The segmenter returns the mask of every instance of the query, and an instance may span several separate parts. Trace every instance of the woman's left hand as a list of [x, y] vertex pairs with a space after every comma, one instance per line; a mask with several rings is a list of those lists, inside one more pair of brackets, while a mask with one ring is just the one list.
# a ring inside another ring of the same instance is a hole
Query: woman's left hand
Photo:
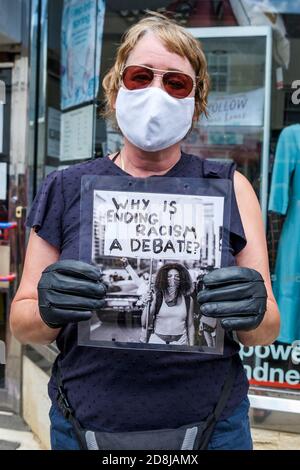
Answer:
[[197, 298], [200, 308], [201, 313], [206, 316], [220, 319], [222, 327], [226, 330], [249, 331], [257, 328], [262, 321], [266, 312], [267, 300], [267, 293], [263, 278], [259, 272], [251, 268], [235, 266], [216, 269], [210, 272], [203, 277], [204, 289], [198, 293]]

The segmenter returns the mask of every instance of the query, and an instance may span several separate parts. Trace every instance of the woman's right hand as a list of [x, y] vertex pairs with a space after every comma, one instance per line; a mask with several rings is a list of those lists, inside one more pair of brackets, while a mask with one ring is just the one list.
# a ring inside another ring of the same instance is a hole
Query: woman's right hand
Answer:
[[153, 292], [148, 290], [147, 292], [142, 295], [142, 299], [141, 299], [143, 304], [145, 305], [151, 302], [153, 298]]
[[59, 328], [64, 326], [69, 323], [73, 323], [90, 319], [92, 315], [92, 310], [96, 310], [101, 308], [106, 304], [104, 299], [107, 289], [106, 285], [102, 281], [102, 274], [98, 268], [85, 262], [74, 260], [62, 260], [49, 265], [42, 273], [38, 286], [38, 304], [41, 317], [45, 324], [51, 328]]

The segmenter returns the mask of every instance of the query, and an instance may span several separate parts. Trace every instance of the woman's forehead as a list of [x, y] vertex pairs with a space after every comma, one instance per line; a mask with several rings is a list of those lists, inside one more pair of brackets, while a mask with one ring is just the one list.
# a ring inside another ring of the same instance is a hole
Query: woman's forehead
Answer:
[[159, 37], [150, 32], [144, 35], [137, 43], [129, 54], [125, 65], [136, 64], [141, 65], [141, 64], [160, 69], [180, 70], [187, 73], [194, 73], [194, 70], [187, 57], [182, 57], [176, 53], [168, 50]]
[[180, 272], [175, 268], [171, 268], [170, 270], [169, 268], [168, 274], [177, 274]]

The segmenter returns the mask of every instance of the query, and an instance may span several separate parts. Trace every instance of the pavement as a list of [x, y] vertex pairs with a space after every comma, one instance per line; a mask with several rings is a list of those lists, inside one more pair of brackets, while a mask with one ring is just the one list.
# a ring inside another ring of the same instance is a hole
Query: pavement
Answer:
[[32, 433], [29, 428], [21, 417], [13, 413], [5, 411], [0, 411], [0, 450], [43, 450], [42, 446]]

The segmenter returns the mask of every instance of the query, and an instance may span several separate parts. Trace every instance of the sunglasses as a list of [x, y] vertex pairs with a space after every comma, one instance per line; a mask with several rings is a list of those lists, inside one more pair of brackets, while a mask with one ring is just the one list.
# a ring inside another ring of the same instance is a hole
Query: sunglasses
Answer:
[[[186, 98], [191, 92], [196, 85], [193, 78], [189, 75], [183, 72], [177, 71], [167, 71], [140, 65], [129, 65], [125, 67], [121, 73], [122, 82], [126, 89], [131, 90], [143, 89], [149, 87], [153, 81], [155, 75], [161, 76], [164, 89], [171, 96], [178, 99]], [[155, 73], [157, 72], [164, 72], [162, 73]]]

